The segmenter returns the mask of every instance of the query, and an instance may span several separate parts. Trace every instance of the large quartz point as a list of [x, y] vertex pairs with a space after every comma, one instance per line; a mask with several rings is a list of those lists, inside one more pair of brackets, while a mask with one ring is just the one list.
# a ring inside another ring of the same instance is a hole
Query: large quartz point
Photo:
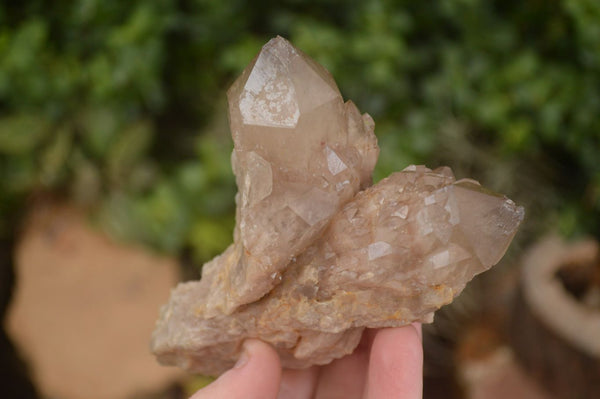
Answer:
[[225, 252], [204, 266], [202, 280], [180, 284], [172, 293], [169, 303], [162, 308], [151, 345], [160, 362], [203, 374], [218, 375], [236, 363], [243, 340], [252, 337], [267, 341], [278, 351], [285, 367], [301, 368], [326, 363], [352, 352], [358, 343], [363, 329], [405, 325], [414, 321], [431, 322], [434, 311], [453, 300], [473, 277], [497, 263], [505, 252], [523, 218], [524, 211], [508, 198], [490, 192], [471, 179], [456, 180], [447, 166], [433, 171], [423, 166], [410, 166], [367, 189], [378, 152], [371, 117], [360, 114], [351, 102], [344, 103], [329, 73], [279, 36], [267, 44], [229, 91], [230, 121], [234, 144], [232, 162], [238, 185], [237, 222], [233, 243]]
[[261, 51], [228, 91], [230, 124], [234, 143], [232, 162], [238, 188], [234, 242], [223, 257], [215, 259], [211, 265], [205, 268], [203, 279], [211, 280], [211, 289], [215, 294], [206, 299], [207, 314], [213, 315], [233, 312], [239, 306], [259, 299], [272, 289], [290, 261], [321, 235], [335, 213], [361, 189], [371, 185], [371, 176], [379, 151], [373, 131], [374, 123], [368, 114], [361, 115], [353, 103], [344, 103], [334, 80], [327, 71], [281, 37], [277, 37], [266, 44]]

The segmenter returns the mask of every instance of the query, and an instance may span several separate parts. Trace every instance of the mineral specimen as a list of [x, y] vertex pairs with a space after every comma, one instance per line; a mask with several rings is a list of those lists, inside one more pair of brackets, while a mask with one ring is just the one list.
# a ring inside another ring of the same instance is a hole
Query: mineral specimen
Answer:
[[234, 144], [232, 163], [238, 187], [234, 242], [225, 252], [204, 266], [202, 280], [180, 284], [172, 293], [169, 303], [163, 307], [152, 341], [152, 349], [162, 363], [177, 365], [193, 372], [217, 376], [235, 364], [243, 340], [252, 337], [267, 341], [278, 351], [285, 367], [299, 368], [326, 363], [354, 351], [364, 328], [401, 326], [415, 321], [431, 322], [435, 310], [452, 301], [470, 279], [497, 263], [508, 247], [525, 213], [509, 199], [483, 189], [475, 180], [456, 180], [448, 167], [431, 170], [423, 166], [410, 166], [369, 188], [378, 152], [372, 119], [349, 102], [343, 103], [340, 93], [328, 72], [281, 37], [269, 41], [228, 92], [230, 121]]

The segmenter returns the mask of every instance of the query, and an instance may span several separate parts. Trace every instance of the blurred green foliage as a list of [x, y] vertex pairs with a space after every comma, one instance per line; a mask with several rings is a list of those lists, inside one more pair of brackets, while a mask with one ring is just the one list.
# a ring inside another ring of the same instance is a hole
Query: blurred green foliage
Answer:
[[188, 249], [199, 263], [221, 251], [231, 241], [235, 186], [229, 163], [231, 145], [225, 117], [224, 91], [269, 38], [279, 33], [327, 67], [339, 83], [342, 93], [375, 118], [382, 151], [376, 179], [411, 163], [450, 164], [461, 178], [468, 174], [525, 204], [536, 228], [557, 228], [567, 234], [591, 233], [600, 238], [600, 4], [597, 0], [519, 1], [451, 0], [436, 3], [407, 1], [338, 1], [261, 0], [257, 1], [165, 0], [146, 1], [86, 0], [73, 1], [11, 0], [0, 5], [0, 232], [10, 234], [26, 199], [39, 192], [57, 192], [93, 207], [101, 225], [118, 237], [145, 242], [160, 250], [175, 253]]

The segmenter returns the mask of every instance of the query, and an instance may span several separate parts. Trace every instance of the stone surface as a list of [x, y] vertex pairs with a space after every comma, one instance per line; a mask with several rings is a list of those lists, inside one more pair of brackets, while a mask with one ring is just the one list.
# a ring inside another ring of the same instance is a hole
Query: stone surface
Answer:
[[269, 42], [229, 90], [230, 120], [235, 148], [231, 159], [238, 183], [237, 222], [233, 244], [221, 255], [204, 266], [201, 281], [181, 284], [173, 291], [169, 303], [162, 308], [151, 346], [161, 363], [177, 365], [193, 372], [216, 375], [235, 364], [243, 338], [256, 337], [270, 343], [279, 351], [284, 367], [300, 368], [325, 363], [354, 351], [364, 328], [404, 325], [414, 321], [431, 322], [435, 310], [451, 301], [473, 276], [497, 263], [506, 250], [523, 217], [523, 210], [506, 197], [488, 192], [471, 179], [456, 180], [447, 166], [433, 171], [423, 166], [411, 166], [368, 188], [378, 153], [371, 117], [360, 114], [351, 101], [344, 104], [330, 74], [279, 36]]
[[156, 314], [155, 309], [168, 298], [170, 288], [178, 281], [177, 263], [166, 258], [149, 255], [144, 249], [115, 244], [106, 237], [90, 228], [84, 214], [68, 207], [38, 205], [31, 214], [15, 254], [16, 276], [15, 292], [7, 315], [5, 327], [27, 362], [40, 397], [72, 399], [126, 399], [142, 393], [162, 390], [184, 376], [181, 370], [159, 366], [148, 350], [147, 337], [153, 330]]

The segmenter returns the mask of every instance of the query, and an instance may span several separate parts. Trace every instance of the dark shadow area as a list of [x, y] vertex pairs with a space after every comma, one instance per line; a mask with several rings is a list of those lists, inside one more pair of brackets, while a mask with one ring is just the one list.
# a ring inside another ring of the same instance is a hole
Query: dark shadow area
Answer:
[[3, 323], [0, 333], [0, 385], [3, 398], [35, 399], [39, 398], [35, 388], [30, 379], [27, 366], [15, 347], [12, 343], [4, 330], [4, 321], [12, 294], [15, 278], [12, 261], [14, 252], [14, 241], [11, 239], [5, 239], [0, 241], [0, 319]]

